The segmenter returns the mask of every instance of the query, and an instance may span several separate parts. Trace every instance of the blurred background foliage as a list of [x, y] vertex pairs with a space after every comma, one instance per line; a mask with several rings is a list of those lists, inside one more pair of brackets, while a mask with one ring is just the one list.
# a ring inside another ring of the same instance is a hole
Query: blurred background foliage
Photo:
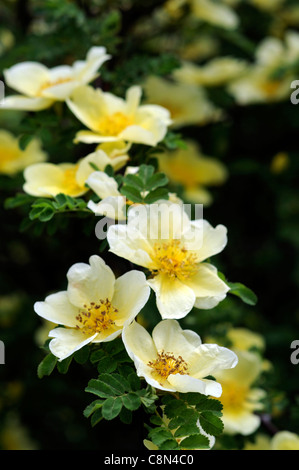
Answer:
[[[199, 143], [204, 153], [217, 158], [226, 165], [230, 176], [223, 186], [211, 189], [214, 200], [212, 205], [204, 209], [204, 216], [213, 226], [222, 223], [228, 227], [228, 246], [217, 258], [216, 264], [229, 280], [242, 282], [257, 294], [258, 304], [250, 307], [231, 295], [214, 309], [187, 316], [182, 322], [184, 326], [193, 328], [202, 336], [223, 335], [230, 326], [246, 327], [263, 335], [266, 343], [265, 356], [272, 365], [262, 380], [268, 396], [266, 412], [263, 417], [262, 430], [271, 434], [272, 429], [285, 429], [297, 433], [299, 420], [298, 401], [299, 366], [290, 362], [291, 342], [299, 336], [299, 311], [297, 294], [299, 286], [299, 149], [298, 145], [299, 109], [287, 99], [269, 103], [238, 105], [222, 86], [207, 88], [209, 99], [226, 113], [224, 119], [199, 126], [185, 126], [180, 132], [183, 139], [191, 138]], [[24, 208], [5, 209], [4, 201], [22, 190], [23, 176], [19, 174], [14, 176], [0, 175], [1, 211], [0, 339], [5, 343], [6, 363], [0, 366], [0, 449], [134, 449], [144, 447], [139, 436], [144, 434], [144, 417], [141, 412], [136, 414], [130, 428], [120, 422], [105, 422], [92, 429], [82, 412], [91, 399], [83, 391], [90, 377], [90, 369], [73, 364], [66, 376], [56, 372], [49, 378], [37, 379], [37, 366], [43, 357], [43, 325], [33, 310], [33, 303], [49, 293], [65, 288], [65, 273], [74, 262], [87, 261], [91, 254], [99, 253], [99, 242], [94, 235], [94, 219], [57, 217], [55, 228], [36, 223], [33, 227], [26, 227]], [[288, 27], [296, 29], [299, 24], [290, 13], [297, 2], [281, 2], [281, 10], [268, 10], [256, 7], [251, 1], [233, 2], [241, 23], [237, 32], [199, 21], [183, 13], [170, 15], [166, 21], [161, 13], [169, 10], [172, 2], [155, 1], [113, 0], [68, 1], [64, 0], [2, 0], [0, 7], [0, 71], [21, 61], [32, 60], [41, 62], [50, 67], [85, 57], [87, 50], [94, 45], [105, 46], [113, 59], [102, 68], [98, 85], [121, 96], [130, 85], [142, 82], [148, 75], [167, 76], [186, 58], [202, 65], [211, 57], [230, 55], [252, 61], [258, 43], [269, 34], [281, 38]], [[0, 106], [0, 127], [22, 136], [35, 135], [39, 137], [52, 162], [75, 161], [86, 152], [86, 146], [73, 145], [74, 132], [81, 127], [66, 108], [27, 114], [3, 111]], [[126, 269], [123, 261], [108, 253], [105, 257], [119, 274]], [[196, 47], [204, 36], [212, 39], [215, 46], [198, 55]], [[242, 447], [243, 437], [237, 436], [223, 442], [228, 447]], [[151, 303], [145, 308], [144, 317], [149, 325], [153, 322]]]

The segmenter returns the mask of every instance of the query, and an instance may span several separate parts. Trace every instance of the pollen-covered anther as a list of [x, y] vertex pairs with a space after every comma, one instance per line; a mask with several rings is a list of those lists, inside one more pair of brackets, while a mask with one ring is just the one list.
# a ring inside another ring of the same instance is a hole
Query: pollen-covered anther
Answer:
[[111, 302], [107, 299], [103, 300], [100, 300], [99, 303], [91, 302], [89, 306], [84, 305], [84, 310], [79, 313], [76, 317], [77, 323], [76, 328], [81, 330], [85, 334], [90, 334], [99, 333], [108, 329], [115, 324], [115, 315], [117, 314], [118, 310], [111, 305]]
[[167, 379], [170, 374], [180, 374], [185, 375], [188, 371], [188, 365], [181, 356], [175, 357], [172, 353], [162, 351], [162, 352], [158, 353], [158, 357], [153, 361], [149, 361], [148, 364], [153, 369], [153, 371], [164, 379]]
[[183, 246], [181, 244], [180, 240], [172, 240], [168, 242], [160, 244], [158, 243], [154, 245], [154, 261], [155, 267], [152, 271], [154, 275], [160, 273], [165, 274], [169, 277], [183, 280], [188, 278], [195, 274], [198, 269], [197, 262], [197, 258], [195, 254], [189, 251]]

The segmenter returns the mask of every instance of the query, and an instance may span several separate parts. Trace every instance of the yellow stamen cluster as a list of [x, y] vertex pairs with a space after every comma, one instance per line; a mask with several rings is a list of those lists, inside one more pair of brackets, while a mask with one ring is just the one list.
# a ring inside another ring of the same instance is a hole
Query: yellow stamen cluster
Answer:
[[90, 335], [104, 331], [112, 327], [115, 323], [115, 315], [117, 314], [118, 310], [112, 306], [110, 301], [106, 299], [102, 300], [98, 303], [92, 302], [89, 306], [84, 304], [84, 310], [79, 313], [76, 317], [78, 324], [76, 328], [81, 330], [85, 334]]
[[154, 369], [154, 372], [164, 379], [167, 379], [170, 374], [178, 374], [178, 373], [183, 375], [187, 374], [187, 370], [188, 368], [187, 364], [181, 356], [176, 357], [171, 353], [166, 353], [163, 351], [160, 353], [158, 353], [158, 357], [153, 361], [149, 361], [148, 364], [150, 367]]
[[176, 278], [183, 280], [190, 277], [196, 273], [198, 268], [196, 255], [182, 246], [180, 240], [172, 240], [165, 243], [158, 243], [154, 245], [154, 253], [153, 260], [155, 267], [152, 271], [154, 275], [160, 273], [166, 275], [171, 278]]
[[128, 116], [120, 112], [115, 112], [114, 114], [106, 116], [100, 119], [98, 124], [98, 128], [99, 132], [103, 135], [110, 136], [117, 136], [121, 132], [127, 127], [133, 124], [133, 120]]

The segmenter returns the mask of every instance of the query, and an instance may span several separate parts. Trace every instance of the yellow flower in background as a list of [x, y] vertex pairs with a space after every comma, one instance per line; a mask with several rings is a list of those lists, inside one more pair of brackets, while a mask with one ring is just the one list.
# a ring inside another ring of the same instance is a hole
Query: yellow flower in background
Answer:
[[248, 442], [245, 445], [244, 450], [299, 450], [299, 435], [295, 433], [284, 430], [285, 431], [278, 431], [272, 438], [268, 436], [262, 434], [258, 434], [255, 439], [254, 443]]
[[252, 103], [269, 103], [284, 100], [290, 96], [290, 85], [292, 81], [296, 79], [296, 74], [290, 70], [280, 76], [275, 75], [278, 69], [291, 66], [299, 59], [299, 33], [292, 31], [287, 31], [284, 36], [283, 40], [273, 37], [268, 37], [263, 40], [257, 48], [254, 63], [243, 76], [231, 82], [227, 88], [229, 92], [235, 99], [238, 104], [243, 105], [248, 105]]
[[215, 229], [205, 220], [200, 219], [192, 221], [184, 209], [184, 205], [165, 200], [157, 204], [132, 206], [128, 212], [128, 220], [126, 224], [111, 225], [108, 230], [107, 237], [111, 252], [149, 270], [151, 278], [147, 281], [156, 294], [157, 308], [163, 318], [183, 318], [195, 307], [203, 309], [209, 309], [214, 307], [226, 297], [229, 288], [218, 276], [217, 269], [211, 264], [205, 261], [223, 250], [227, 242], [227, 228], [219, 224]]
[[186, 61], [190, 61], [203, 60], [207, 58], [217, 54], [219, 50], [219, 41], [214, 36], [207, 34], [200, 34], [202, 35], [197, 35], [196, 39], [191, 41], [186, 44], [182, 44], [182, 45], [179, 49], [179, 56], [182, 60]]
[[215, 378], [221, 383], [223, 392], [220, 400], [223, 405], [223, 414], [222, 418], [224, 425], [224, 432], [231, 435], [236, 434], [249, 435], [256, 431], [260, 425], [260, 418], [255, 412], [263, 408], [261, 401], [266, 395], [264, 390], [255, 387], [255, 383], [259, 377], [262, 371], [262, 361], [257, 355], [245, 350], [239, 350], [233, 349], [238, 357], [238, 365], [232, 370], [226, 371], [222, 371], [218, 374], [215, 374]]
[[222, 115], [221, 110], [215, 107], [209, 99], [204, 89], [200, 87], [168, 80], [164, 78], [154, 76], [150, 76], [146, 80], [143, 85], [146, 95], [147, 103], [156, 103], [168, 109], [170, 113], [172, 121], [171, 128], [175, 129], [183, 126], [196, 125], [203, 125], [220, 119]]
[[237, 355], [226, 348], [220, 347], [216, 344], [203, 344], [200, 337], [194, 332], [190, 330], [183, 330], [176, 320], [163, 320], [155, 326], [151, 336], [146, 329], [134, 321], [123, 329], [122, 336], [125, 347], [129, 355], [134, 362], [137, 375], [144, 378], [152, 387], [162, 390], [185, 393], [190, 392], [196, 392], [215, 397], [221, 396], [221, 383], [206, 378], [218, 371], [235, 367], [238, 361]]
[[285, 0], [250, 0], [250, 3], [259, 9], [264, 10], [270, 12], [274, 12], [280, 9], [280, 8], [285, 2]]
[[271, 445], [271, 450], [299, 450], [299, 435], [288, 431], [280, 431], [275, 434], [272, 439], [271, 442], [270, 447]]
[[38, 315], [47, 320], [61, 326], [49, 332], [49, 337], [52, 338], [49, 344], [50, 351], [61, 361], [87, 344], [111, 341], [121, 334], [123, 328], [126, 324], [130, 324], [148, 300], [150, 290], [146, 282], [145, 274], [140, 271], [129, 271], [116, 279], [110, 267], [98, 255], [90, 256], [89, 264], [77, 263], [70, 268], [67, 274], [68, 283], [67, 290], [49, 295], [44, 302], [35, 302], [34, 309]]
[[228, 330], [227, 335], [227, 339], [231, 342], [231, 346], [235, 351], [235, 349], [244, 351], [248, 351], [253, 348], [261, 352], [263, 352], [265, 348], [265, 340], [261, 334], [252, 331], [246, 328], [239, 328], [235, 327]]
[[239, 19], [236, 13], [229, 4], [224, 4], [223, 0], [168, 0], [164, 6], [165, 11], [171, 18], [179, 18], [183, 13], [183, 9], [186, 4], [188, 4], [190, 8], [190, 13], [196, 18], [210, 24], [228, 29], [235, 29], [239, 23]]
[[228, 56], [226, 57], [217, 57], [212, 59], [204, 65], [200, 66], [191, 62], [183, 62], [182, 67], [173, 71], [173, 76], [177, 81], [191, 85], [198, 85], [207, 87], [212, 86], [219, 86], [227, 83], [243, 74], [247, 69], [248, 65], [246, 61]]
[[169, 179], [170, 183], [178, 184], [183, 186], [182, 198], [187, 201], [209, 205], [212, 201], [212, 196], [209, 191], [204, 187], [209, 186], [215, 186], [223, 184], [226, 180], [228, 176], [228, 172], [225, 166], [217, 159], [203, 155], [198, 144], [194, 141], [186, 141], [187, 146], [186, 150], [181, 148], [174, 151], [163, 152], [157, 155], [159, 166], [159, 170], [165, 173]]
[[15, 41], [15, 38], [12, 32], [8, 29], [1, 29], [0, 34], [0, 56], [1, 56], [14, 45]]
[[88, 177], [94, 172], [96, 168], [103, 170], [108, 165], [116, 166], [118, 168], [126, 162], [127, 156], [120, 156], [112, 159], [102, 150], [97, 150], [82, 159], [77, 163], [62, 163], [58, 164], [48, 163], [38, 163], [30, 166], [25, 169], [24, 174], [25, 182], [23, 188], [25, 192], [33, 196], [42, 197], [53, 197], [60, 193], [75, 197], [81, 196], [89, 190], [86, 184]]
[[30, 61], [17, 64], [8, 69], [4, 70], [4, 76], [6, 85], [20, 93], [20, 95], [12, 95], [5, 98], [1, 103], [1, 107], [5, 109], [14, 109], [30, 111], [37, 111], [45, 109], [49, 107], [56, 101], [65, 101], [76, 88], [91, 82], [98, 76], [98, 70], [101, 65], [110, 58], [104, 47], [92, 47], [88, 52], [85, 60], [79, 60], [74, 62], [72, 66], [66, 65], [60, 65], [50, 69], [44, 65], [37, 62]]
[[94, 143], [98, 143], [124, 141], [128, 143], [139, 143], [151, 146], [155, 146], [165, 137], [168, 127], [171, 123], [170, 115], [169, 111], [161, 106], [155, 105], [140, 105], [142, 91], [140, 86], [133, 86], [127, 90], [125, 100], [108, 92], [104, 92], [100, 89], [95, 89], [89, 86], [85, 86], [76, 89], [67, 103], [70, 109], [78, 119], [90, 129], [90, 131], [79, 131], [76, 136], [76, 142]]
[[275, 174], [279, 174], [281, 173], [289, 167], [290, 161], [289, 155], [285, 152], [278, 152], [273, 158], [271, 162], [270, 168], [271, 172]]
[[47, 154], [42, 150], [40, 141], [35, 138], [30, 141], [25, 150], [21, 150], [19, 143], [19, 138], [16, 137], [11, 133], [5, 130], [0, 130], [0, 173], [6, 174], [11, 176], [23, 170], [28, 166], [37, 162], [43, 162], [47, 160]]
[[191, 7], [192, 12], [196, 18], [213, 25], [222, 27], [226, 29], [232, 30], [237, 28], [239, 24], [239, 19], [236, 13], [229, 5], [225, 5], [222, 1], [206, 0], [189, 0]]

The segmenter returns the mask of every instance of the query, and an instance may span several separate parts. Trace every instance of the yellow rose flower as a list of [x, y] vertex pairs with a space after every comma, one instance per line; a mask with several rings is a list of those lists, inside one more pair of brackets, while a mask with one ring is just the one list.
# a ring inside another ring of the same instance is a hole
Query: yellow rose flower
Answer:
[[71, 97], [67, 102], [70, 109], [78, 119], [90, 129], [90, 131], [79, 131], [76, 136], [76, 142], [94, 143], [98, 143], [124, 141], [130, 143], [139, 143], [147, 145], [154, 146], [164, 138], [168, 127], [171, 123], [169, 111], [162, 107], [157, 105], [140, 105], [141, 95], [142, 89], [138, 86], [134, 86], [127, 90], [125, 100], [108, 92], [104, 92], [100, 89], [95, 89], [89, 86], [84, 86], [75, 90]]
[[247, 442], [243, 450], [289, 450], [287, 451], [294, 450], [299, 450], [299, 435], [295, 433], [284, 430], [285, 431], [278, 431], [272, 438], [268, 436], [262, 434], [258, 434], [255, 439], [254, 443]]
[[134, 362], [138, 376], [142, 377], [153, 387], [161, 390], [185, 393], [190, 392], [196, 392], [215, 397], [221, 396], [222, 389], [220, 383], [206, 378], [210, 375], [214, 375], [217, 371], [235, 367], [238, 361], [237, 355], [225, 347], [220, 347], [216, 344], [202, 344], [201, 339], [196, 333], [190, 330], [182, 330], [177, 320], [162, 320], [153, 329], [152, 336], [140, 325], [135, 321], [124, 327], [122, 334], [123, 341], [128, 354]]
[[156, 103], [168, 109], [170, 113], [172, 121], [171, 128], [175, 129], [183, 126], [194, 125], [203, 125], [218, 120], [221, 116], [221, 111], [214, 106], [207, 96], [205, 90], [201, 87], [183, 83], [167, 80], [163, 78], [154, 76], [149, 76], [143, 85], [146, 93], [148, 103]]
[[157, 156], [160, 171], [164, 172], [168, 177], [171, 183], [182, 185], [183, 189], [182, 198], [187, 201], [209, 205], [212, 201], [212, 196], [205, 186], [210, 186], [223, 184], [226, 181], [228, 174], [226, 167], [217, 159], [203, 155], [197, 143], [193, 141], [186, 141], [187, 149], [181, 149], [160, 153]]
[[287, 31], [283, 40], [273, 37], [266, 37], [257, 48], [255, 57], [255, 61], [252, 66], [248, 68], [245, 74], [230, 83], [227, 89], [239, 105], [248, 105], [254, 103], [269, 103], [284, 100], [290, 96], [290, 83], [297, 78], [291, 70], [278, 79], [273, 75], [279, 68], [291, 66], [299, 57], [299, 34], [294, 31]]
[[95, 171], [95, 167], [103, 170], [108, 164], [117, 169], [127, 161], [127, 155], [115, 157], [113, 160], [102, 150], [97, 150], [82, 159], [77, 163], [62, 163], [58, 164], [48, 163], [40, 163], [29, 166], [24, 172], [25, 183], [23, 187], [24, 191], [32, 196], [43, 197], [55, 197], [57, 194], [62, 193], [74, 197], [78, 197], [84, 195], [89, 189], [86, 185], [88, 177]]
[[184, 62], [181, 67], [173, 72], [174, 78], [180, 82], [191, 85], [204, 86], [204, 87], [221, 86], [242, 75], [247, 68], [247, 63], [243, 60], [227, 56], [229, 57], [217, 57], [211, 60], [204, 65], [200, 66], [190, 62]]
[[92, 47], [88, 52], [85, 61], [79, 60], [74, 62], [73, 66], [65, 65], [60, 65], [50, 69], [44, 65], [37, 62], [30, 61], [17, 64], [8, 69], [4, 70], [4, 76], [7, 86], [19, 92], [21, 95], [12, 95], [5, 98], [1, 103], [1, 107], [5, 109], [13, 109], [29, 111], [37, 111], [45, 109], [49, 107], [56, 101], [65, 101], [76, 88], [91, 82], [98, 76], [98, 69], [104, 62], [110, 58], [104, 47]]
[[239, 24], [239, 19], [235, 11], [229, 6], [224, 4], [220, 1], [206, 0], [189, 0], [193, 14], [197, 18], [213, 25], [222, 27], [226, 29], [232, 30], [237, 28]]
[[111, 225], [108, 230], [107, 237], [111, 252], [149, 270], [151, 278], [147, 281], [156, 294], [157, 308], [163, 318], [183, 318], [195, 307], [205, 309], [213, 308], [226, 297], [229, 287], [218, 277], [217, 270], [213, 265], [204, 260], [222, 251], [227, 242], [227, 228], [219, 224], [215, 229], [205, 220], [200, 219], [191, 221], [184, 209], [184, 205], [165, 200], [155, 204], [133, 206], [128, 212], [128, 220], [126, 224]]
[[42, 150], [40, 141], [35, 138], [30, 141], [25, 150], [21, 150], [19, 143], [19, 139], [9, 132], [5, 130], [0, 130], [0, 173], [9, 175], [13, 175], [23, 170], [30, 165], [39, 162], [43, 162], [47, 160], [47, 154]]
[[224, 425], [224, 432], [228, 434], [236, 434], [249, 435], [256, 431], [260, 425], [260, 417], [255, 412], [263, 407], [260, 401], [265, 397], [265, 391], [259, 388], [254, 387], [254, 384], [259, 377], [262, 371], [262, 361], [257, 355], [248, 351], [240, 350], [234, 350], [238, 357], [238, 364], [233, 370], [225, 371], [215, 374], [215, 378], [222, 383], [222, 395], [220, 399], [223, 405], [223, 414], [222, 418]]
[[50, 351], [61, 361], [87, 344], [111, 341], [121, 334], [123, 327], [131, 322], [147, 302], [149, 295], [149, 290], [144, 273], [134, 270], [127, 272], [116, 279], [110, 267], [98, 255], [90, 256], [89, 264], [77, 263], [70, 268], [67, 274], [68, 283], [67, 290], [50, 295], [42, 302], [35, 302], [34, 311], [43, 318], [55, 324], [63, 326], [54, 329], [49, 332], [49, 337], [52, 338], [49, 344]]

